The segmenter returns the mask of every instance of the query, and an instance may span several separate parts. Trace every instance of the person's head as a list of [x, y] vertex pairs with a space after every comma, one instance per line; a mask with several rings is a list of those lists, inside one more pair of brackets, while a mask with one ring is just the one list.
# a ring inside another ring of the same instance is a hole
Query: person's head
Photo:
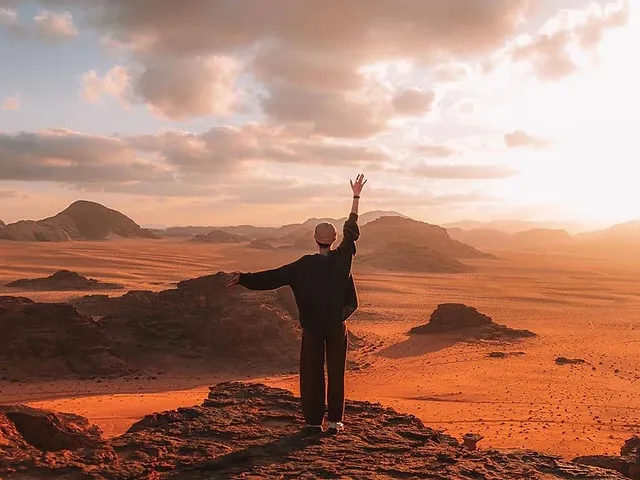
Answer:
[[314, 238], [318, 246], [319, 251], [322, 252], [329, 250], [333, 244], [336, 240], [337, 236], [337, 231], [335, 227], [332, 223], [326, 222], [320, 222], [316, 227], [314, 233]]

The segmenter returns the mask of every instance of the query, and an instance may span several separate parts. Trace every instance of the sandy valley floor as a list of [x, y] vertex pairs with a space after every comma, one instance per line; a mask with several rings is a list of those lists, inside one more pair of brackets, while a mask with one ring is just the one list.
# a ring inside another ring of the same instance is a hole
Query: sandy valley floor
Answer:
[[[494, 252], [500, 259], [477, 261], [478, 273], [451, 275], [405, 275], [356, 269], [362, 308], [351, 323], [352, 330], [366, 338], [369, 351], [357, 354], [368, 367], [348, 373], [348, 396], [354, 399], [376, 401], [416, 415], [431, 426], [441, 428], [456, 436], [472, 431], [485, 435], [480, 447], [525, 447], [570, 457], [580, 454], [616, 453], [623, 441], [640, 430], [640, 256], [632, 259]], [[44, 276], [64, 268], [103, 280], [123, 283], [130, 289], [165, 289], [177, 281], [214, 272], [268, 268], [293, 258], [297, 253], [252, 251], [240, 246], [206, 245], [177, 240], [154, 241], [114, 241], [95, 243], [40, 244], [0, 242], [0, 285], [18, 278]], [[258, 379], [249, 372], [221, 372], [218, 376], [114, 381], [59, 382], [34, 384], [0, 382], [0, 403], [20, 402], [85, 415], [111, 435], [120, 434], [144, 414], [202, 402], [213, 382], [232, 379], [255, 380], [296, 390], [296, 375]], [[462, 302], [492, 316], [496, 322], [537, 332], [538, 338], [511, 345], [455, 343], [451, 341], [409, 338], [405, 333], [410, 327], [425, 323], [438, 302]], [[75, 294], [18, 292], [0, 286], [0, 294], [20, 294], [44, 301], [64, 300]], [[589, 364], [574, 366], [556, 366], [554, 359], [560, 356], [585, 359]], [[487, 358], [485, 354], [496, 350], [526, 352], [523, 356], [501, 359]]]

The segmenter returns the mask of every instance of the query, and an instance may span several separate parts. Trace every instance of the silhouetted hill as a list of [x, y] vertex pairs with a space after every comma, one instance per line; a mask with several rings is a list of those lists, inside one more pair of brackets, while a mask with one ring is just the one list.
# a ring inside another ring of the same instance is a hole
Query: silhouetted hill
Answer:
[[382, 217], [361, 227], [362, 236], [358, 246], [363, 249], [380, 250], [391, 244], [408, 244], [420, 247], [426, 247], [453, 258], [491, 258], [492, 256], [484, 253], [467, 244], [452, 239], [443, 227], [401, 217]]
[[491, 250], [546, 250], [563, 249], [574, 244], [575, 240], [566, 230], [537, 228], [510, 234], [500, 230], [494, 229], [476, 229], [466, 230], [455, 228], [450, 228], [446, 230], [452, 238], [470, 245], [476, 248]]
[[616, 224], [606, 229], [581, 233], [575, 237], [581, 241], [599, 242], [607, 242], [634, 243], [640, 241], [640, 220], [634, 220], [624, 223]]
[[584, 231], [586, 227], [583, 223], [575, 222], [547, 221], [533, 221], [513, 219], [504, 219], [502, 220], [493, 220], [484, 222], [471, 220], [465, 220], [443, 224], [443, 227], [448, 229], [457, 228], [465, 230], [498, 230], [508, 233], [515, 233], [535, 229], [549, 229], [553, 230], [562, 229], [572, 232]]
[[0, 222], [0, 229], [4, 228], [6, 225], [1, 219]]
[[537, 228], [529, 230], [515, 233], [512, 237], [513, 241], [518, 248], [529, 249], [545, 250], [570, 246], [574, 242], [574, 238], [565, 230], [559, 229], [547, 229]]
[[0, 238], [19, 241], [58, 241], [81, 240], [103, 240], [114, 236], [126, 238], [158, 238], [153, 233], [141, 227], [130, 218], [119, 212], [94, 202], [80, 200], [75, 202], [63, 211], [54, 216], [38, 221], [21, 221], [7, 225], [0, 233]]
[[368, 265], [379, 269], [400, 272], [433, 273], [460, 273], [473, 271], [473, 269], [454, 258], [431, 248], [422, 246], [418, 246], [406, 243], [391, 243], [380, 249], [367, 253], [358, 256], [358, 264]]
[[207, 233], [194, 236], [191, 241], [213, 243], [240, 243], [247, 240], [239, 236], [229, 233], [219, 229], [213, 229]]

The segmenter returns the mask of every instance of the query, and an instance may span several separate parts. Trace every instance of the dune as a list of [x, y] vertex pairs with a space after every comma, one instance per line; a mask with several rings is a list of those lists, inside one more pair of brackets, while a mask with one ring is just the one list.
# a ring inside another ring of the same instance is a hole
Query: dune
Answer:
[[6, 284], [7, 287], [25, 290], [66, 291], [99, 290], [112, 290], [125, 288], [121, 284], [104, 282], [92, 278], [88, 278], [77, 273], [67, 270], [60, 270], [48, 277], [28, 279], [19, 279]]
[[117, 211], [94, 202], [80, 200], [71, 204], [68, 208], [52, 217], [37, 221], [19, 221], [8, 225], [0, 231], [0, 239], [19, 241], [50, 241], [91, 240], [104, 240], [114, 236], [125, 238], [158, 238], [151, 232], [141, 227], [128, 217]]
[[77, 478], [170, 478], [192, 479], [215, 478], [393, 478], [491, 478], [496, 480], [517, 478], [538, 479], [584, 479], [617, 480], [623, 478], [615, 471], [565, 461], [531, 451], [506, 452], [473, 450], [460, 444], [457, 439], [428, 427], [416, 417], [367, 402], [347, 401], [346, 413], [354, 420], [345, 431], [336, 436], [324, 434], [309, 436], [300, 433], [299, 401], [289, 391], [259, 385], [233, 382], [214, 385], [202, 404], [150, 415], [137, 422], [125, 434], [109, 439], [103, 438], [99, 429], [80, 416], [41, 410], [19, 405], [0, 407], [0, 476], [8, 478], [47, 478], [73, 475]]

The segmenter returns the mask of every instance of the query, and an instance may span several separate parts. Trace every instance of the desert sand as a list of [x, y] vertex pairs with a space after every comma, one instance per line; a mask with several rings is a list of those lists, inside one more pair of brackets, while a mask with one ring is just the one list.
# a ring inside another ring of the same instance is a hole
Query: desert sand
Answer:
[[[465, 260], [475, 271], [453, 275], [392, 273], [356, 264], [355, 273], [362, 305], [350, 322], [350, 329], [364, 340], [365, 347], [352, 353], [347, 383], [349, 399], [374, 401], [417, 416], [427, 425], [459, 438], [468, 431], [484, 435], [479, 447], [527, 448], [571, 458], [577, 455], [616, 454], [625, 440], [640, 430], [640, 292], [639, 288], [640, 258], [493, 252], [498, 258]], [[299, 252], [283, 250], [265, 252], [238, 245], [201, 244], [182, 240], [112, 240], [101, 242], [33, 243], [0, 242], [0, 281], [2, 285], [19, 278], [43, 277], [62, 269], [70, 269], [92, 278], [124, 285], [125, 289], [161, 290], [174, 286], [178, 281], [220, 271], [246, 271], [272, 267], [297, 257]], [[0, 381], [0, 404], [18, 403], [83, 415], [102, 428], [107, 436], [120, 435], [146, 414], [201, 403], [214, 383], [227, 380], [248, 380], [297, 391], [297, 377], [294, 373], [263, 378], [249, 371], [221, 372], [208, 375], [111, 380], [56, 381], [32, 383]], [[465, 303], [512, 328], [532, 330], [538, 336], [507, 345], [493, 342], [464, 343], [453, 338], [409, 335], [409, 329], [424, 324], [438, 304], [449, 302]], [[38, 301], [65, 301], [87, 292], [32, 292], [0, 287], [0, 295], [23, 295]], [[557, 365], [554, 360], [560, 356], [585, 359], [584, 365]], [[525, 353], [501, 358], [487, 357], [494, 351]]]

